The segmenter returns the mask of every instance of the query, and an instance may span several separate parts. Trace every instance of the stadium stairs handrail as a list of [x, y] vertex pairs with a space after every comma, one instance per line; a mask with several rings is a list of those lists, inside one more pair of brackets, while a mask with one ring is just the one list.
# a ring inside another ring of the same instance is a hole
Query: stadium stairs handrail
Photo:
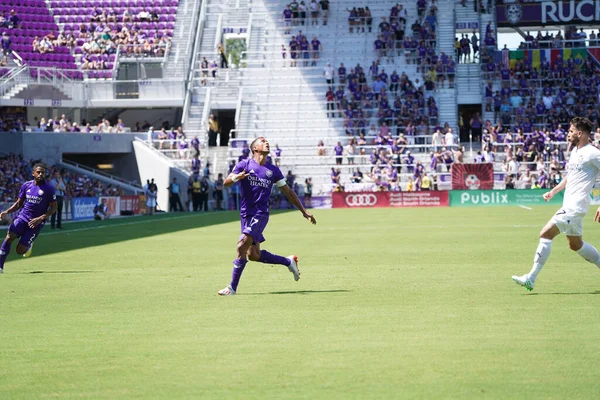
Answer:
[[22, 65], [24, 66], [16, 67], [10, 70], [8, 74], [3, 77], [0, 81], [0, 97], [4, 96], [7, 92], [11, 90], [13, 86], [11, 83], [18, 83], [17, 80], [18, 77], [28, 70], [28, 66]]
[[207, 6], [208, 0], [201, 0], [199, 15], [195, 29], [196, 35], [195, 35], [192, 55], [186, 76], [187, 77], [184, 83], [185, 91], [185, 96], [182, 114], [181, 125], [185, 127], [185, 122], [188, 116], [193, 88], [194, 74], [195, 66], [197, 62], [198, 53], [207, 12]]

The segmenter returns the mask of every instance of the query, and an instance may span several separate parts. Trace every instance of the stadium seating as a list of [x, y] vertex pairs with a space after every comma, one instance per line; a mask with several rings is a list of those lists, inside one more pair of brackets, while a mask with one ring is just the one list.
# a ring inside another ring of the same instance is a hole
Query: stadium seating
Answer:
[[[385, 55], [375, 47], [375, 42], [381, 33], [379, 25], [384, 16], [389, 22], [390, 11], [398, 1], [386, 1], [368, 4], [373, 18], [372, 32], [354, 27], [350, 33], [347, 10], [362, 5], [351, 1], [331, 1], [327, 24], [323, 24], [321, 12], [317, 22], [311, 18], [310, 11], [304, 24], [287, 22], [282, 14], [288, 2], [264, 2], [265, 10], [271, 16], [261, 24], [257, 22], [252, 34], [263, 38], [259, 46], [250, 46], [245, 55], [241, 76], [244, 94], [237, 133], [237, 138], [249, 138], [262, 134], [268, 137], [273, 147], [278, 142], [284, 152], [279, 163], [283, 171], [291, 170], [301, 178], [311, 176], [316, 188], [322, 185], [329, 186], [331, 166], [337, 168], [332, 150], [339, 139], [346, 146], [349, 137], [367, 131], [372, 123], [379, 127], [385, 119], [395, 139], [405, 131], [407, 122], [425, 120], [430, 129], [441, 123], [438, 109], [434, 105], [443, 80], [434, 78], [434, 86], [418, 91], [432, 66], [437, 66], [438, 53], [435, 41], [431, 52], [421, 56], [415, 51], [395, 48]], [[387, 87], [389, 92], [390, 77], [394, 71], [413, 85], [400, 86], [388, 99], [391, 116], [378, 117], [379, 104], [353, 99], [355, 88], [347, 81], [340, 86], [338, 69], [343, 62], [348, 74], [360, 64], [366, 75], [364, 85], [370, 87], [375, 79], [368, 69], [375, 62], [378, 66], [378, 76], [384, 69], [388, 76]], [[322, 43], [318, 58], [313, 59], [312, 52], [299, 51], [295, 66], [291, 66], [290, 41], [300, 32], [310, 41], [315, 38]], [[345, 114], [346, 106], [338, 111], [338, 99], [334, 105], [335, 112], [328, 112], [326, 94], [330, 87], [335, 91], [342, 90], [349, 102], [355, 102], [353, 115]], [[431, 132], [425, 135], [409, 136], [421, 146], [404, 149], [424, 153], [417, 156], [429, 165]], [[407, 11], [406, 36], [411, 36], [411, 25], [416, 21], [424, 23], [427, 10], [419, 17], [415, 2], [400, 2]], [[317, 135], [327, 143], [328, 156], [317, 157]], [[324, 69], [328, 63], [335, 71], [334, 84], [328, 84], [324, 76]], [[355, 167], [347, 164], [344, 155], [342, 180], [351, 178], [348, 174]], [[229, 154], [230, 160], [238, 160], [239, 149], [232, 148]], [[403, 155], [399, 155], [393, 163], [403, 165]], [[361, 157], [370, 170], [369, 155]], [[376, 145], [363, 148], [369, 154]], [[400, 180], [407, 181], [410, 174], [406, 173]], [[405, 118], [398, 118], [404, 109]], [[434, 3], [429, 1], [427, 8], [433, 7]], [[307, 144], [305, 137], [314, 138]], [[361, 156], [355, 155], [357, 165]], [[439, 75], [445, 76], [445, 67]], [[416, 93], [413, 101], [410, 96]], [[445, 61], [452, 61], [450, 56]], [[424, 60], [429, 57], [429, 64]]]
[[[28, 65], [38, 67], [54, 67], [62, 69], [76, 69], [75, 61], [68, 47], [62, 46], [55, 46], [54, 51], [42, 54], [33, 51], [32, 47], [32, 43], [35, 37], [43, 37], [47, 35], [58, 35], [59, 30], [44, 0], [5, 0], [0, 6], [0, 13], [7, 16], [13, 9], [21, 21], [20, 27], [6, 28], [0, 30], [9, 34], [12, 42], [12, 50], [18, 53]], [[76, 77], [75, 73], [71, 71], [70, 76]]]
[[[8, 0], [0, 6], [0, 13], [7, 15], [13, 9], [22, 21], [21, 26], [10, 29], [4, 27], [1, 32], [8, 32], [12, 42], [12, 49], [23, 58], [24, 62], [33, 67], [64, 69], [67, 77], [73, 79], [81, 79], [84, 75], [76, 69], [90, 69], [86, 77], [109, 79], [113, 77], [112, 70], [115, 64], [117, 49], [116, 35], [122, 31], [131, 32], [131, 44], [122, 45], [120, 50], [125, 55], [146, 57], [150, 56], [163, 55], [169, 51], [171, 37], [173, 32], [178, 0], [152, 0], [132, 2], [114, 0], [98, 2], [88, 1], [52, 1], [48, 3], [42, 0]], [[35, 38], [41, 39], [48, 36], [53, 43], [59, 38], [63, 45], [54, 45], [52, 51], [41, 53], [33, 49], [32, 44]], [[141, 11], [151, 12], [156, 10], [159, 14], [154, 22], [147, 19], [141, 20], [138, 16]], [[131, 12], [131, 20], [123, 21], [124, 10]], [[107, 15], [111, 17], [103, 22], [96, 20], [98, 15]], [[110, 36], [111, 40], [99, 38], [104, 33]], [[147, 41], [149, 48], [144, 50], [142, 40]], [[94, 45], [91, 50], [86, 47], [86, 41]], [[31, 69], [32, 76], [37, 76], [37, 69]], [[114, 12], [114, 18], [110, 15]]]

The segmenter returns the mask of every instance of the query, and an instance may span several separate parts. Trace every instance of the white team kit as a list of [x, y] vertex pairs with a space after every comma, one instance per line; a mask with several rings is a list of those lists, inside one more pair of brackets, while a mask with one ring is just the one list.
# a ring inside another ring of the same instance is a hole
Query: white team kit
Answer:
[[582, 236], [583, 232], [582, 223], [583, 218], [587, 214], [591, 201], [590, 193], [595, 183], [600, 170], [600, 150], [590, 144], [579, 149], [575, 147], [571, 152], [567, 166], [567, 182], [564, 193], [563, 206], [550, 221], [563, 233], [568, 236]]
[[[566, 182], [564, 189], [563, 207], [549, 221], [562, 233], [569, 237], [569, 247], [584, 259], [600, 268], [600, 252], [592, 245], [583, 241], [583, 229], [582, 225], [583, 219], [587, 213], [591, 202], [591, 191], [600, 172], [600, 150], [590, 144], [588, 144], [580, 148], [575, 147], [571, 152], [567, 166]], [[557, 233], [555, 229], [547, 226], [542, 231], [531, 271], [527, 274], [520, 276], [513, 275], [512, 280], [519, 285], [524, 287], [529, 291], [533, 290], [538, 275], [550, 256], [553, 239]], [[591, 125], [590, 121], [584, 120], [582, 124]]]

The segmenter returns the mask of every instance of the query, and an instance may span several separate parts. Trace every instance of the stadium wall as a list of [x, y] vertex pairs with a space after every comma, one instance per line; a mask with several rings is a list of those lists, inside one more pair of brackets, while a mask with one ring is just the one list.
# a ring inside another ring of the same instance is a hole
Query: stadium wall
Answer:
[[22, 136], [22, 153], [25, 159], [41, 159], [48, 164], [54, 164], [60, 161], [63, 153], [81, 154], [90, 153], [132, 153], [133, 149], [131, 142], [137, 137], [145, 139], [147, 135], [142, 133], [132, 134], [92, 134], [70, 133], [24, 133]]
[[4, 132], [0, 132], [0, 154], [7, 154], [11, 153], [16, 154], [23, 154], [23, 138], [22, 140], [23, 133]]
[[175, 167], [170, 160], [161, 154], [149, 148], [146, 144], [139, 141], [134, 141], [133, 146], [140, 176], [141, 185], [145, 185], [147, 180], [154, 179], [158, 189], [157, 200], [158, 208], [163, 211], [168, 211], [169, 203], [169, 198], [168, 187], [174, 177], [176, 178], [180, 186], [182, 201], [186, 199], [188, 176], [184, 173]]

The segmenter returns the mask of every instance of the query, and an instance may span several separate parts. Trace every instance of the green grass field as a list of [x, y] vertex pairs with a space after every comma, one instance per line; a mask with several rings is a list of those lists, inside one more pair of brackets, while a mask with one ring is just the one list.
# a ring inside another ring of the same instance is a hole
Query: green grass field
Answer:
[[[215, 293], [229, 282], [239, 226], [237, 214], [184, 215], [69, 224], [62, 233], [45, 228], [30, 259], [18, 259], [13, 252], [0, 279], [0, 399], [73, 398], [107, 399], [174, 398], [305, 399], [447, 399], [594, 399], [600, 395], [600, 271], [569, 250], [563, 237], [556, 238], [551, 257], [531, 294], [512, 282], [509, 276], [529, 272], [541, 227], [552, 215], [556, 207], [541, 206], [528, 211], [519, 207], [440, 209], [315, 210], [318, 226], [310, 226], [297, 211], [272, 215], [263, 248], [282, 255], [299, 254], [302, 279], [296, 283], [285, 267], [249, 263], [235, 297], [220, 298]], [[600, 248], [600, 226], [594, 226], [591, 213], [586, 217], [584, 238]]]

